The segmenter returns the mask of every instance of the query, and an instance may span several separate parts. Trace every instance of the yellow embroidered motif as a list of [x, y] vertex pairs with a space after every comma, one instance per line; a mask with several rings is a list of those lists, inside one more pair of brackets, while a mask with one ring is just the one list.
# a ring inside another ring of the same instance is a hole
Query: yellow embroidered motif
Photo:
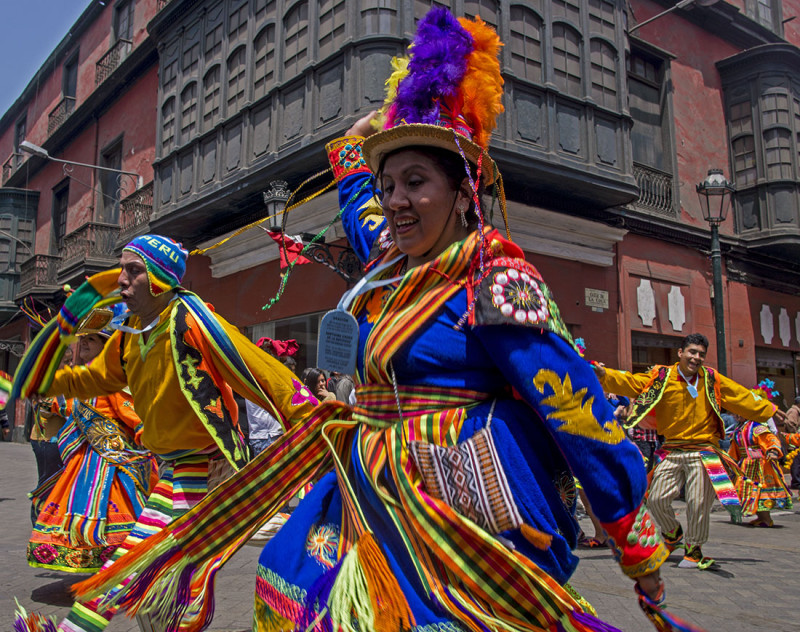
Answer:
[[550, 387], [552, 394], [545, 396], [541, 404], [555, 408], [546, 418], [563, 422], [558, 431], [589, 438], [609, 444], [618, 444], [624, 439], [624, 432], [620, 425], [613, 420], [608, 421], [601, 425], [592, 413], [593, 395], [584, 400], [587, 393], [587, 388], [582, 388], [574, 394], [569, 373], [565, 376], [563, 383], [555, 371], [548, 369], [541, 369], [533, 379], [533, 384], [540, 393], [544, 395], [546, 386]]

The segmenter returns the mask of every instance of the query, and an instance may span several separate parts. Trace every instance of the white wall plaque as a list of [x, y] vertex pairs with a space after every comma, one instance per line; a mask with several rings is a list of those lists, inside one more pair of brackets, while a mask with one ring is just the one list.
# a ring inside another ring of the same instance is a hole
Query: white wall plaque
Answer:
[[778, 319], [779, 327], [779, 336], [784, 347], [788, 347], [791, 341], [791, 325], [789, 315], [786, 308], [782, 307], [780, 311]]
[[669, 319], [674, 331], [681, 332], [686, 321], [685, 308], [685, 299], [679, 286], [672, 286], [668, 295], [668, 301]]
[[798, 312], [795, 319], [795, 332], [796, 338], [799, 342], [800, 340], [800, 312]]
[[609, 295], [608, 291], [597, 289], [585, 288], [585, 305], [594, 309], [598, 309], [600, 310], [609, 308]]
[[771, 344], [774, 334], [774, 318], [770, 307], [766, 304], [762, 304], [762, 308], [760, 314], [760, 321], [762, 338], [766, 344]]
[[652, 327], [656, 316], [656, 311], [654, 291], [649, 279], [641, 279], [639, 286], [637, 288], [637, 300], [638, 314], [644, 326]]

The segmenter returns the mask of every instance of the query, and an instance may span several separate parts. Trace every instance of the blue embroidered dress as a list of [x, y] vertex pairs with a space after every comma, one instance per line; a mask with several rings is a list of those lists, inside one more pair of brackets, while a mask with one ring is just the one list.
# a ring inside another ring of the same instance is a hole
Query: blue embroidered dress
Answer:
[[[609, 532], [612, 547], [625, 572], [634, 577], [654, 571], [668, 556], [642, 503], [647, 481], [640, 453], [619, 427], [589, 364], [577, 354], [547, 287], [516, 246], [488, 230], [486, 275], [478, 286], [465, 281], [478, 273], [479, 233], [453, 245], [432, 262], [409, 271], [402, 280], [361, 294], [351, 309], [360, 327], [356, 403], [350, 433], [343, 442], [332, 441], [342, 462], [320, 480], [262, 552], [258, 567], [254, 631], [288, 630], [326, 620], [323, 606], [339, 573], [345, 572], [341, 554], [357, 538], [347, 513], [354, 513], [376, 538], [412, 614], [414, 630], [475, 629], [479, 610], [512, 611], [489, 588], [497, 582], [499, 594], [507, 590], [497, 569], [513, 563], [538, 577], [558, 595], [579, 561], [571, 552], [577, 541], [573, 476], [579, 477], [595, 512]], [[434, 498], [421, 482], [408, 447], [414, 440], [446, 446], [465, 442], [486, 426], [491, 413], [490, 432], [523, 526], [491, 535]], [[338, 182], [343, 224], [353, 248], [369, 268], [397, 256], [383, 218], [369, 208], [374, 204], [369, 172], [360, 159], [360, 138], [344, 138], [328, 146]], [[511, 613], [508, 620], [532, 621], [532, 613]], [[378, 276], [386, 278], [398, 275], [402, 261]], [[474, 310], [467, 310], [475, 291]]]

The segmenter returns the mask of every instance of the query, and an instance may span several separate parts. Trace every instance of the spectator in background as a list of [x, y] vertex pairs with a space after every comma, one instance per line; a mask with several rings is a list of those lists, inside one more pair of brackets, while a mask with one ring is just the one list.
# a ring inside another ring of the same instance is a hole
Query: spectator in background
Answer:
[[331, 376], [328, 382], [327, 390], [335, 394], [335, 400], [347, 403], [352, 405], [351, 396], [353, 395], [355, 388], [354, 380], [351, 376], [337, 372], [331, 372]]
[[[66, 408], [66, 401], [63, 397], [59, 398], [42, 398], [34, 407], [33, 422], [30, 437], [31, 446], [36, 460], [38, 479], [35, 491], [39, 489], [46, 481], [56, 474], [64, 467], [57, 442], [57, 435], [66, 422], [67, 413]], [[59, 368], [71, 365], [73, 354], [71, 347], [67, 347]], [[31, 512], [31, 523], [35, 526], [38, 515], [37, 506], [32, 503]]]
[[2, 436], [0, 438], [3, 441], [7, 441], [10, 433], [10, 428], [7, 411], [6, 413], [6, 409], [0, 410], [0, 428], [2, 432]]
[[[786, 412], [785, 420], [783, 422], [783, 427], [782, 432], [786, 434], [794, 434], [800, 432], [800, 396], [794, 398], [794, 403]], [[800, 455], [793, 457], [792, 462], [786, 464], [790, 469], [791, 474], [790, 489], [800, 489]]]
[[304, 370], [301, 376], [302, 381], [311, 392], [320, 402], [327, 401], [332, 401], [336, 399], [335, 394], [330, 392], [327, 388], [327, 381], [324, 373], [321, 369], [309, 367]]
[[[247, 400], [245, 404], [247, 420], [249, 431], [248, 441], [254, 457], [261, 453], [283, 433], [283, 428], [277, 419], [266, 410]], [[288, 367], [286, 360], [295, 361], [292, 357], [299, 349], [299, 344], [294, 340], [281, 341], [262, 336], [256, 343], [258, 347], [270, 355], [280, 360]]]

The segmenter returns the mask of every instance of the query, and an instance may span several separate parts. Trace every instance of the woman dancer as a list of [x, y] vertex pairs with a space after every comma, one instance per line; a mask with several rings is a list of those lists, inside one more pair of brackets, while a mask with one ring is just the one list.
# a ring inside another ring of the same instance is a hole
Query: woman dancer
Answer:
[[[58, 434], [58, 444], [64, 466], [50, 489], [36, 491], [42, 498], [33, 497], [40, 509], [27, 550], [28, 563], [32, 566], [70, 572], [84, 573], [97, 571], [132, 529], [156, 480], [155, 459], [137, 443], [142, 422], [133, 410], [130, 394], [117, 393], [87, 402], [61, 400], [69, 414], [66, 423]], [[81, 364], [88, 364], [101, 352], [110, 334], [108, 330], [81, 335], [78, 344], [78, 355]]]
[[[488, 624], [491, 610], [506, 625], [558, 619], [585, 630], [565, 613], [581, 609], [563, 586], [578, 562], [571, 552], [579, 532], [573, 517], [575, 494], [571, 470], [582, 480], [623, 569], [654, 597], [659, 589], [658, 567], [667, 555], [641, 502], [647, 481], [639, 452], [623, 435], [588, 364], [577, 354], [547, 287], [516, 245], [487, 227], [480, 191], [497, 179], [496, 167], [485, 150], [493, 121], [479, 120], [481, 110], [492, 120], [499, 109], [499, 74], [495, 68], [496, 36], [479, 20], [458, 22], [445, 10], [432, 10], [420, 25], [407, 75], [400, 80], [384, 130], [375, 135], [368, 116], [328, 147], [349, 240], [367, 266], [366, 280], [341, 303], [358, 321], [357, 403], [351, 423], [329, 430], [337, 468], [319, 482], [261, 555], [256, 590], [256, 622], [259, 631], [302, 629], [315, 620], [341, 622], [342, 612], [359, 600], [348, 599], [350, 562], [375, 541], [388, 564], [381, 573], [361, 563], [368, 587], [373, 573], [386, 579], [373, 608], [359, 610], [359, 619], [391, 617], [393, 627]], [[453, 96], [424, 104], [439, 115], [427, 125], [411, 103], [425, 93], [430, 73], [444, 82], [441, 68], [463, 64], [461, 80], [450, 86]], [[457, 443], [462, 455], [493, 451], [494, 458], [467, 472], [455, 467]], [[479, 103], [470, 86], [479, 86], [490, 102]], [[545, 593], [559, 604], [550, 613], [542, 600]], [[433, 48], [446, 50], [445, 59], [436, 59]], [[517, 572], [523, 579], [505, 585]]]
[[574, 474], [581, 480], [618, 561], [643, 594], [658, 600], [664, 593], [658, 570], [668, 554], [642, 501], [647, 482], [641, 456], [618, 425], [589, 364], [578, 355], [547, 287], [518, 247], [487, 226], [481, 191], [498, 180], [497, 167], [486, 152], [502, 94], [497, 35], [479, 19], [457, 21], [447, 10], [435, 8], [420, 22], [410, 61], [398, 61], [383, 131], [373, 135], [369, 116], [329, 146], [348, 237], [367, 268], [365, 278], [343, 297], [336, 315], [335, 347], [347, 358], [357, 351], [357, 403], [352, 409], [340, 402], [325, 402], [178, 521], [123, 558], [120, 565], [78, 587], [80, 594], [95, 595], [127, 577], [132, 581], [111, 600], [134, 612], [146, 611], [183, 630], [198, 630], [209, 622], [206, 606], [218, 566], [300, 487], [313, 480], [318, 482], [262, 552], [257, 575], [254, 631], [355, 630], [609, 630], [565, 584], [577, 565]]

